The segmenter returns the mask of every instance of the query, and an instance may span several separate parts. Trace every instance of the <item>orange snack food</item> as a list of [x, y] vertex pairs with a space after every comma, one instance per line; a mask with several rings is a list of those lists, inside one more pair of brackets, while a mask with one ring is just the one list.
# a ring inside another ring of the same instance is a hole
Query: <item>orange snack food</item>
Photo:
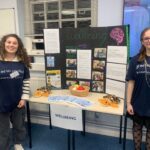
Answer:
[[34, 93], [33, 96], [36, 97], [42, 97], [40, 96], [48, 97], [50, 93], [50, 90], [45, 87], [40, 87], [42, 88], [38, 88]]
[[34, 94], [33, 96], [36, 97], [41, 97], [42, 95], [42, 91], [37, 89]]
[[109, 106], [114, 108], [118, 108], [120, 101], [120, 99], [114, 95], [109, 94], [105, 96], [102, 97], [104, 98], [101, 98], [98, 100], [101, 104], [105, 106]]

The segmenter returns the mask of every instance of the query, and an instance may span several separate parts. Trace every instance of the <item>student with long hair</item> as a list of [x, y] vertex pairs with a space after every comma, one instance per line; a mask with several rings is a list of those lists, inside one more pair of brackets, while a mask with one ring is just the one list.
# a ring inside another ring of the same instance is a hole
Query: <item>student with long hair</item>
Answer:
[[137, 55], [132, 58], [129, 64], [128, 72], [126, 78], [128, 82], [127, 89], [127, 111], [133, 121], [133, 135], [135, 150], [141, 150], [142, 136], [142, 130], [144, 125], [146, 128], [146, 150], [150, 150], [150, 28], [147, 28], [142, 31], [140, 39], [141, 41], [141, 46], [140, 51]]
[[29, 99], [29, 80], [30, 76], [29, 72], [30, 64], [27, 54], [26, 49], [25, 49], [21, 40], [16, 34], [11, 34], [3, 36], [0, 42], [0, 150], [9, 150], [10, 142], [10, 121], [12, 124], [12, 132], [13, 136], [14, 148], [16, 150], [24, 150], [22, 144], [23, 140], [24, 140], [26, 135], [25, 122], [25, 100]]

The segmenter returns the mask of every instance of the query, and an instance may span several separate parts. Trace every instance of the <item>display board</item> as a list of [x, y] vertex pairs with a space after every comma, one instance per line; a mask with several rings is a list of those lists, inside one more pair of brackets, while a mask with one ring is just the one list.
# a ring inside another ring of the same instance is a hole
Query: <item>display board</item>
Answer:
[[67, 88], [71, 85], [77, 83], [83, 85], [87, 85], [90, 87], [90, 91], [95, 92], [105, 93], [109, 93], [114, 94], [124, 99], [125, 88], [125, 84], [126, 66], [127, 66], [129, 41], [128, 36], [128, 26], [114, 26], [112, 27], [105, 27], [83, 28], [72, 28], [50, 29], [44, 29], [45, 58], [46, 78], [47, 86], [51, 86], [52, 88], [63, 89]]

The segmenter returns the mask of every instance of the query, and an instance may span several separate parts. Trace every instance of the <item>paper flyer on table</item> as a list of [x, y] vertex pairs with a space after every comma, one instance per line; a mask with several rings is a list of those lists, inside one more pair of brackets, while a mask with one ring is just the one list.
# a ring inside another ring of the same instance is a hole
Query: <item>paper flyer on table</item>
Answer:
[[58, 96], [50, 96], [48, 97], [48, 101], [53, 102], [66, 102], [78, 105], [82, 107], [87, 107], [92, 105], [93, 103], [83, 98], [72, 96], [67, 96], [62, 95]]

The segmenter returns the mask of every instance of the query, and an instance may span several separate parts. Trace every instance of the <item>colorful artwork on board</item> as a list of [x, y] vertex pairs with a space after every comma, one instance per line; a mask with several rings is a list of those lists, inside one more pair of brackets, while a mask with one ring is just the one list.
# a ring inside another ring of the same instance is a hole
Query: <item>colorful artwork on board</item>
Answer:
[[118, 46], [120, 44], [123, 42], [124, 37], [124, 33], [122, 29], [118, 27], [115, 28], [114, 27], [110, 33], [110, 37], [116, 41]]

